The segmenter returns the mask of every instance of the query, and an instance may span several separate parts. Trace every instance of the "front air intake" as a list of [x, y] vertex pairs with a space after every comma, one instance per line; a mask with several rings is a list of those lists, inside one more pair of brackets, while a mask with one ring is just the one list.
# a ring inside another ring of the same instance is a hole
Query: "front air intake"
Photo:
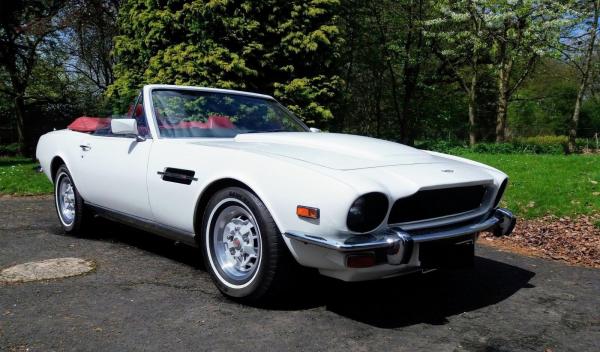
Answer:
[[425, 220], [467, 212], [479, 208], [482, 204], [487, 188], [485, 185], [477, 185], [473, 186], [467, 186], [428, 190], [422, 190], [408, 197], [398, 199], [394, 204], [390, 213], [388, 223], [393, 224]]

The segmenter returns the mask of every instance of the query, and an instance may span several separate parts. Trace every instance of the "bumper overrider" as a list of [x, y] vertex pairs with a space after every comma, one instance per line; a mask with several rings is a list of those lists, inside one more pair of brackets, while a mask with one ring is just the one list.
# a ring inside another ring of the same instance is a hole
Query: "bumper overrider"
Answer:
[[[339, 258], [343, 258], [345, 268], [352, 268], [352, 265], [348, 265], [348, 259], [359, 253], [377, 253], [377, 264], [383, 264], [388, 268], [401, 265], [419, 268], [418, 248], [427, 243], [454, 241], [463, 242], [469, 241], [472, 243], [479, 232], [488, 231], [499, 237], [509, 235], [514, 229], [516, 222], [516, 218], [509, 210], [502, 208], [496, 208], [480, 218], [463, 225], [452, 225], [428, 229], [424, 229], [413, 231], [405, 231], [399, 226], [394, 226], [368, 234], [355, 235], [344, 239], [331, 239], [313, 235], [295, 232], [287, 232], [283, 235], [299, 244], [313, 245], [320, 254], [333, 258], [333, 253]], [[340, 277], [351, 281], [355, 277]], [[367, 275], [368, 279], [378, 275]], [[306, 253], [306, 251], [295, 245], [302, 252]]]

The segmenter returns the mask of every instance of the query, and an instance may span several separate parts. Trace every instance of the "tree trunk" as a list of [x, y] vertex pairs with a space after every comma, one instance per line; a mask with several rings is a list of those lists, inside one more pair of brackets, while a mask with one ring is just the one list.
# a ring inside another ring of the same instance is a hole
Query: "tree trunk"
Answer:
[[29, 138], [28, 127], [25, 120], [26, 118], [25, 105], [23, 95], [19, 94], [14, 98], [15, 119], [16, 119], [18, 142], [21, 155], [29, 155], [29, 146], [30, 142]]
[[405, 116], [402, 115], [399, 105], [398, 100], [398, 90], [396, 78], [393, 66], [390, 60], [388, 58], [387, 63], [388, 69], [390, 73], [390, 77], [392, 92], [392, 99], [396, 115], [400, 128], [400, 136], [401, 142], [404, 138], [405, 132]]
[[413, 145], [414, 141], [412, 137], [411, 129], [412, 127], [409, 121], [410, 118], [413, 118], [411, 110], [413, 95], [415, 91], [418, 72], [418, 69], [406, 64], [403, 77], [404, 83], [402, 114], [403, 118], [401, 126], [402, 133], [401, 136], [401, 143], [408, 145]]
[[[413, 2], [410, 3], [410, 16], [408, 32], [405, 47], [406, 60], [404, 64], [403, 77], [403, 82], [404, 86], [403, 93], [402, 119], [401, 130], [402, 130], [401, 139], [402, 143], [408, 145], [414, 145], [414, 139], [415, 133], [414, 128], [415, 114], [416, 112], [412, 109], [419, 78], [421, 65], [421, 51], [424, 45], [423, 36], [421, 29], [416, 23], [422, 20], [423, 16], [423, 1], [419, 0], [417, 3], [416, 15], [413, 11]], [[414, 60], [410, 59], [411, 52], [415, 56]], [[415, 63], [410, 62], [415, 61]]]
[[571, 124], [569, 132], [568, 151], [570, 153], [576, 153], [576, 145], [577, 131], [579, 120], [582, 99], [583, 99], [584, 92], [586, 88], [586, 84], [584, 83], [585, 79], [581, 82], [576, 99], [571, 121]]
[[508, 102], [508, 100], [505, 93], [499, 93], [497, 104], [496, 132], [496, 142], [504, 142], [506, 139], [506, 125]]
[[594, 3], [594, 17], [590, 31], [590, 37], [587, 50], [586, 51], [585, 61], [582, 74], [582, 78], [580, 84], [574, 107], [569, 134], [569, 141], [568, 148], [570, 153], [576, 152], [576, 143], [577, 131], [582, 101], [589, 82], [596, 38], [598, 29], [598, 24], [600, 9], [600, 0], [596, 0]]
[[[395, 69], [391, 60], [391, 55], [386, 48], [388, 43], [386, 34], [388, 30], [385, 26], [379, 9], [375, 5], [372, 9], [380, 35], [380, 43], [384, 56], [385, 65], [386, 65], [389, 72], [389, 77], [391, 88], [391, 96], [395, 113], [400, 127], [400, 140], [402, 141], [406, 132], [405, 129], [405, 116], [402, 115], [398, 100], [398, 86]], [[373, 4], [377, 4], [375, 1]]]
[[508, 102], [510, 97], [509, 87], [511, 70], [512, 70], [512, 59], [506, 59], [507, 61], [503, 60], [501, 64], [498, 79], [498, 91], [497, 106], [496, 129], [496, 142], [504, 142], [506, 139], [506, 135]]
[[378, 78], [377, 79], [378, 84], [377, 85], [375, 97], [376, 102], [375, 106], [376, 114], [376, 138], [380, 138], [381, 134], [380, 133], [381, 128], [382, 112], [381, 102], [382, 98], [382, 77], [379, 75], [373, 75]]
[[472, 148], [476, 144], [477, 140], [477, 122], [476, 101], [476, 97], [477, 73], [473, 72], [471, 79], [470, 91], [468, 93], [468, 105], [469, 127], [469, 144]]

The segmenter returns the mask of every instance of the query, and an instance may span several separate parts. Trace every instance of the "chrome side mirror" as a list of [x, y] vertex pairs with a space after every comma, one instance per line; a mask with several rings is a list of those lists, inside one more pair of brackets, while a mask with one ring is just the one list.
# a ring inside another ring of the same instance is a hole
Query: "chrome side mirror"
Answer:
[[126, 136], [133, 137], [139, 142], [145, 141], [145, 137], [138, 135], [137, 120], [130, 118], [125, 118], [121, 119], [111, 119], [111, 132], [116, 135], [122, 135]]
[[310, 126], [309, 131], [313, 133], [317, 133], [322, 132], [320, 129], [312, 127], [311, 128]]

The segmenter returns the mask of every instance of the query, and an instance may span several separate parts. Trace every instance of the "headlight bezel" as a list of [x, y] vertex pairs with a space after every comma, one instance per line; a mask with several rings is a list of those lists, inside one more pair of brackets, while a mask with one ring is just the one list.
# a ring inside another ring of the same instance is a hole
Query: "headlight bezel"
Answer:
[[372, 192], [361, 195], [353, 202], [350, 207], [347, 214], [346, 225], [349, 230], [354, 232], [363, 233], [371, 231], [375, 229], [381, 225], [387, 216], [389, 209], [389, 199], [384, 193], [378, 192]]

